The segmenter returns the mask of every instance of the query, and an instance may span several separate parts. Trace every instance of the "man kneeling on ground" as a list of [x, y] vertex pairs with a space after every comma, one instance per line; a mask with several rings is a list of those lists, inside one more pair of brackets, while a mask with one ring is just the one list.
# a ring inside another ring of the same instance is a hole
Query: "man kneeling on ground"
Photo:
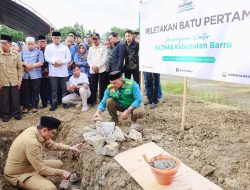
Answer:
[[105, 91], [104, 96], [98, 107], [98, 108], [94, 116], [93, 115], [93, 120], [97, 120], [100, 118], [100, 114], [105, 111], [106, 106], [112, 118], [111, 121], [118, 123], [118, 118], [117, 111], [123, 112], [120, 119], [127, 120], [129, 117], [131, 113], [131, 120], [134, 121], [139, 118], [143, 116], [144, 112], [144, 110], [142, 106], [142, 95], [138, 85], [135, 81], [124, 78], [122, 78], [122, 73], [118, 71], [114, 71], [109, 74], [110, 83]]
[[77, 65], [73, 65], [72, 67], [73, 71], [73, 75], [71, 76], [69, 80], [69, 85], [67, 86], [67, 90], [72, 94], [66, 95], [68, 96], [63, 97], [62, 102], [65, 104], [71, 104], [69, 103], [76, 104], [82, 104], [82, 111], [84, 112], [88, 110], [89, 108], [87, 105], [87, 100], [89, 96], [90, 98], [91, 93], [89, 87], [89, 83], [87, 75], [85, 73], [81, 73], [80, 71], [80, 67]]
[[70, 176], [70, 172], [60, 169], [63, 165], [63, 162], [59, 160], [43, 160], [43, 153], [44, 149], [55, 151], [64, 151], [71, 150], [75, 151], [80, 152], [79, 148], [83, 145], [82, 143], [72, 146], [66, 145], [59, 143], [54, 142], [51, 138], [55, 135], [59, 126], [61, 122], [57, 119], [52, 117], [42, 116], [39, 127], [30, 127], [25, 130], [15, 139], [10, 148], [7, 159], [4, 172], [6, 180], [10, 182], [14, 186], [24, 189], [29, 190], [57, 190], [57, 187], [49, 180], [44, 177], [49, 176], [61, 176], [65, 179], [68, 179]]

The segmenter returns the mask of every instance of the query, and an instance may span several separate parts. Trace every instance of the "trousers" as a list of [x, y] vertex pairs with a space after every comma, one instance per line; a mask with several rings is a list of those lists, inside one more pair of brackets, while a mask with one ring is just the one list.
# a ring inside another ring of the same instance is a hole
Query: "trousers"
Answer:
[[[57, 187], [48, 179], [47, 179], [43, 176], [37, 173], [32, 176], [28, 178], [23, 182], [18, 181], [18, 187], [27, 190], [57, 190]], [[63, 166], [63, 162], [59, 160], [44, 160], [45, 164], [50, 167], [58, 169], [61, 169]]]
[[58, 90], [59, 86], [61, 88], [62, 96], [63, 97], [67, 95], [66, 86], [66, 82], [68, 81], [68, 77], [50, 77], [51, 91], [52, 105], [57, 105], [58, 101]]
[[98, 85], [99, 83], [99, 97], [100, 101], [101, 101], [104, 95], [104, 93], [109, 83], [108, 74], [106, 71], [105, 72], [96, 74], [91, 74], [90, 77], [90, 82], [91, 98], [91, 103], [96, 103], [97, 99]]
[[80, 96], [75, 93], [70, 94], [62, 98], [62, 103], [67, 104], [71, 104], [69, 103], [76, 104], [80, 102], [82, 103], [82, 107], [87, 107], [87, 100], [91, 93], [89, 89], [88, 90], [84, 88], [80, 88], [79, 90]]
[[[120, 106], [118, 102], [111, 98], [108, 98], [106, 101], [106, 103], [107, 109], [111, 117], [111, 121], [116, 122], [118, 122], [119, 121], [117, 111], [123, 112], [128, 108], [125, 108], [121, 106]], [[144, 114], [144, 110], [143, 106], [140, 106], [140, 107], [133, 109], [133, 111], [131, 113], [131, 119], [132, 121], [136, 121], [137, 119], [142, 118]]]
[[0, 114], [3, 116], [8, 116], [8, 117], [20, 115], [20, 101], [19, 90], [18, 86], [4, 86], [0, 91], [0, 98], [1, 96], [0, 103], [1, 107], [0, 108]]
[[38, 108], [39, 96], [40, 87], [41, 83], [41, 79], [23, 79], [20, 91], [21, 99], [22, 104], [24, 108]]

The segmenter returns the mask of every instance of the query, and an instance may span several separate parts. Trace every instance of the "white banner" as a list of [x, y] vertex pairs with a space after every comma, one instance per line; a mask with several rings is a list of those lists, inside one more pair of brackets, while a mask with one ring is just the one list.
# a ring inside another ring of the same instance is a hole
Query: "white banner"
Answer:
[[190, 77], [195, 77], [230, 82], [250, 84], [250, 0], [190, 0], [142, 0], [140, 7], [140, 70], [143, 71]]

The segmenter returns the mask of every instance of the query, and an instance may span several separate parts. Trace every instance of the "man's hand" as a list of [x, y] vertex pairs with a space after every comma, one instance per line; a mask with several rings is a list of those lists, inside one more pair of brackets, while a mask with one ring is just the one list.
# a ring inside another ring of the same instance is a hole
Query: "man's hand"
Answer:
[[23, 82], [19, 81], [17, 83], [18, 88], [20, 89], [21, 85], [21, 83]]
[[67, 89], [69, 92], [73, 92], [75, 90], [76, 86], [74, 85], [70, 86], [68, 86]]
[[64, 171], [63, 173], [63, 177], [65, 180], [69, 180], [71, 173], [67, 171]]
[[33, 69], [31, 64], [25, 64], [27, 63], [23, 64], [25, 67], [25, 71], [28, 72], [29, 72]]
[[126, 120], [129, 118], [130, 112], [127, 110], [126, 110], [122, 113], [121, 118], [121, 119]]
[[97, 66], [93, 66], [92, 69], [93, 72], [95, 73], [99, 73], [99, 68]]
[[97, 110], [92, 119], [94, 121], [102, 120], [101, 119], [100, 112], [102, 111], [98, 110]]
[[83, 143], [78, 143], [80, 144], [77, 144], [73, 146], [69, 147], [69, 150], [76, 151], [76, 152], [80, 152], [82, 147], [83, 147]]

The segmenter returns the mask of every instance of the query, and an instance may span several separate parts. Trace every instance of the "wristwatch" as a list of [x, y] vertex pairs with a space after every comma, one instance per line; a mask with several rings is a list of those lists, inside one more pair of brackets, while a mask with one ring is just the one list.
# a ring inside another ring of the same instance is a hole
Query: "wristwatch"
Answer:
[[127, 110], [130, 114], [131, 112], [131, 110], [130, 109], [126, 109], [126, 112]]

